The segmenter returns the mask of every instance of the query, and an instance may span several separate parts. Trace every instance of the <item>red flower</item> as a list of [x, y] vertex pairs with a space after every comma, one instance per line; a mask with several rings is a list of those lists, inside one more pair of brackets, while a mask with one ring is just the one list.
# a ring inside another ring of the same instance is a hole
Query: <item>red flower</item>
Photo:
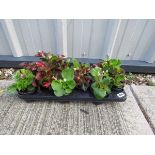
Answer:
[[43, 51], [39, 52], [34, 56], [41, 57], [45, 57], [45, 52]]
[[48, 82], [44, 82], [43, 85], [43, 87], [48, 88], [51, 84], [51, 82], [49, 80]]
[[45, 66], [44, 62], [36, 62], [37, 67], [45, 67]]

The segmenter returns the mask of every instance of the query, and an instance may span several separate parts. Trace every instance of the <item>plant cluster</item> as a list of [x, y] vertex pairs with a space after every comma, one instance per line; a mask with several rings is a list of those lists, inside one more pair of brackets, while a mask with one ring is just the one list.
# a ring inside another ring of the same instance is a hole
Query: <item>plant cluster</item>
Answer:
[[106, 78], [104, 75], [104, 71], [103, 73], [102, 68], [98, 67], [94, 67], [96, 68], [92, 68], [91, 71], [91, 75], [92, 75], [94, 79], [93, 80], [93, 84], [92, 82], [91, 87], [93, 90], [94, 96], [98, 99], [102, 99], [108, 94], [111, 92], [110, 86], [111, 82], [111, 78], [107, 76]]
[[35, 89], [35, 86], [33, 86], [34, 78], [34, 77], [33, 73], [29, 70], [23, 69], [21, 69], [17, 71], [16, 72], [13, 76], [14, 81], [15, 79], [15, 83], [14, 83], [10, 86], [8, 87], [8, 91], [11, 93], [17, 90], [18, 91], [31, 91]]
[[47, 53], [43, 52], [39, 52], [35, 55], [38, 57], [40, 57], [41, 62], [24, 63], [21, 64], [21, 66], [28, 70], [32, 71], [35, 76], [35, 80], [34, 85], [37, 85], [40, 90], [40, 86], [47, 88], [51, 88], [50, 87], [52, 80], [53, 80], [57, 79], [61, 77], [61, 73], [63, 69], [64, 69], [69, 65], [69, 61], [65, 59], [63, 55], [58, 56], [53, 54]]
[[92, 77], [90, 75], [90, 65], [88, 64], [80, 63], [76, 60], [78, 59], [74, 59], [72, 60], [74, 72], [74, 79], [76, 82], [76, 87], [83, 90], [84, 91], [86, 91], [89, 87], [92, 81]]
[[124, 71], [121, 67], [121, 61], [117, 59], [108, 59], [97, 64], [88, 64], [79, 62], [77, 59], [71, 59], [73, 60], [68, 59], [63, 55], [56, 55], [48, 53], [43, 52], [38, 52], [36, 56], [40, 58], [40, 62], [24, 63], [20, 65], [25, 69], [21, 69], [16, 72], [13, 77], [16, 82], [7, 88], [10, 92], [19, 91], [24, 91], [39, 90], [43, 87], [54, 93], [58, 97], [71, 94], [74, 89], [80, 89], [86, 92], [89, 88], [91, 92], [92, 91], [95, 97], [100, 100], [107, 96], [113, 89], [119, 88], [123, 88], [124, 84], [125, 75]]
[[125, 72], [121, 67], [121, 61], [118, 59], [109, 59], [109, 58], [105, 61], [104, 61], [99, 65], [102, 69], [104, 73], [104, 76], [107, 77], [111, 77], [111, 84], [113, 88], [123, 88], [125, 79]]
[[62, 75], [62, 79], [57, 80], [53, 80], [51, 84], [53, 91], [54, 89], [54, 94], [57, 96], [61, 96], [70, 94], [74, 88], [75, 88], [76, 84], [74, 80], [74, 72], [70, 67], [69, 69], [68, 67], [64, 69], [61, 74]]

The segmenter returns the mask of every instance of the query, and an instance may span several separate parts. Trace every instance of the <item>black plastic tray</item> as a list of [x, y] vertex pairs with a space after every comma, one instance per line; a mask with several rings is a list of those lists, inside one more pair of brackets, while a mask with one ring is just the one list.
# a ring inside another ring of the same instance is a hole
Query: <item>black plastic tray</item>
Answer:
[[100, 104], [106, 101], [118, 102], [122, 102], [126, 100], [127, 98], [127, 96], [124, 90], [114, 91], [110, 92], [112, 93], [110, 94], [103, 99], [101, 100], [97, 100], [93, 95], [90, 90], [85, 91], [87, 92], [80, 91], [82, 90], [75, 89], [70, 95], [61, 97], [57, 97], [51, 92], [45, 89], [42, 89], [42, 90], [33, 94], [22, 94], [18, 93], [18, 97], [25, 100], [26, 101], [30, 102], [31, 101], [39, 101], [44, 100], [42, 101], [48, 100], [61, 102], [78, 101], [83, 101], [92, 102], [96, 104]]

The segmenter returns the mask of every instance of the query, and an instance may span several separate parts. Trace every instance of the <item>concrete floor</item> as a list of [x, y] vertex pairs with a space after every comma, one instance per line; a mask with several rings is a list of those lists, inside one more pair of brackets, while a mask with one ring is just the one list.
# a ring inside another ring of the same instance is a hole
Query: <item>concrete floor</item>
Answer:
[[[15, 95], [9, 95], [6, 93], [0, 94], [0, 134], [3, 135], [7, 134], [10, 135], [50, 135], [115, 135], [151, 135], [155, 133], [155, 87], [145, 86], [126, 86], [125, 90], [128, 95], [127, 101], [118, 103], [116, 102], [109, 102], [97, 106], [91, 103], [81, 102], [72, 102], [63, 104], [61, 103], [45, 101], [43, 102], [35, 102], [27, 103], [19, 98]], [[12, 82], [3, 80], [4, 81], [0, 81], [0, 90], [5, 88]], [[84, 114], [83, 110], [88, 111]]]

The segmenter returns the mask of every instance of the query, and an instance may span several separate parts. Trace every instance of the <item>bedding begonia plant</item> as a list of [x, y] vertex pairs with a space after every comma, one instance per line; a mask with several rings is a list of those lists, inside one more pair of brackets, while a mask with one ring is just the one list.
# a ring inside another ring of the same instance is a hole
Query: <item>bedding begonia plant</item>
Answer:
[[98, 100], [103, 99], [115, 89], [122, 89], [124, 86], [125, 73], [121, 66], [121, 61], [118, 59], [108, 59], [99, 63], [95, 64], [88, 64], [79, 62], [77, 59], [72, 59], [72, 62], [63, 55], [58, 55], [42, 52], [37, 52], [36, 56], [40, 58], [40, 61], [36, 62], [27, 63], [23, 63], [20, 65], [24, 68], [19, 70], [13, 76], [15, 81], [12, 85], [8, 87], [8, 92], [21, 91], [28, 92], [33, 90], [40, 91], [42, 88], [47, 89], [52, 93], [53, 93], [58, 97], [65, 96], [71, 94], [75, 90], [73, 89], [78, 89], [82, 91], [91, 91]]

